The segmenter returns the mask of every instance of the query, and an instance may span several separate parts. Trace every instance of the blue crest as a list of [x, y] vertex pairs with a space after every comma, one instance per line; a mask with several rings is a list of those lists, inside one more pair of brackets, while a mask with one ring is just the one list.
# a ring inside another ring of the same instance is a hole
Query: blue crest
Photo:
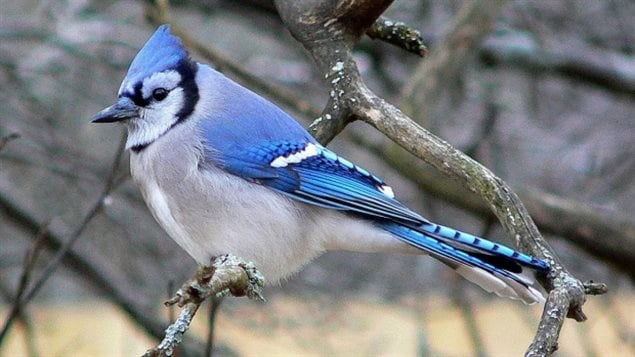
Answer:
[[190, 57], [179, 38], [171, 34], [169, 25], [165, 24], [158, 27], [154, 34], [150, 38], [136, 56], [132, 62], [121, 88], [120, 93], [124, 90], [131, 91], [134, 84], [155, 73], [164, 71], [168, 69], [177, 67], [180, 61], [186, 60]]

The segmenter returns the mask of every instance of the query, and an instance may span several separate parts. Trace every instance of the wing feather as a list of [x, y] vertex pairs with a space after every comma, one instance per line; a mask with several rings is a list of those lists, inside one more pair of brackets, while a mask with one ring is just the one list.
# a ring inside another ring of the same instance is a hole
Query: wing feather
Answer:
[[[350, 211], [361, 215], [393, 220], [407, 225], [419, 225], [428, 221], [387, 194], [383, 181], [318, 144], [307, 142], [303, 143], [275, 142], [262, 144], [240, 152], [233, 152], [231, 156], [227, 155], [218, 158], [225, 169], [232, 173], [268, 187], [285, 195], [306, 203], [332, 209]], [[297, 162], [290, 160], [283, 165], [278, 164], [286, 158], [296, 157], [311, 144], [311, 150], [315, 154], [303, 158]]]

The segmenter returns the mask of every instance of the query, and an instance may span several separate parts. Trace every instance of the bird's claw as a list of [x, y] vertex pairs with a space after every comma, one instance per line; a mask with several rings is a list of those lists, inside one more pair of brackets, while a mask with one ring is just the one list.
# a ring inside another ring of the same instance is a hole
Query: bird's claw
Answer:
[[232, 295], [237, 297], [246, 296], [251, 299], [265, 301], [262, 292], [265, 282], [263, 275], [258, 271], [253, 263], [243, 260], [232, 255], [226, 254], [215, 258], [210, 266], [200, 266], [194, 276], [186, 281], [171, 299], [166, 301], [164, 305], [168, 306], [176, 304], [181, 307], [188, 303], [192, 303], [199, 304], [209, 296], [213, 295], [222, 296]]

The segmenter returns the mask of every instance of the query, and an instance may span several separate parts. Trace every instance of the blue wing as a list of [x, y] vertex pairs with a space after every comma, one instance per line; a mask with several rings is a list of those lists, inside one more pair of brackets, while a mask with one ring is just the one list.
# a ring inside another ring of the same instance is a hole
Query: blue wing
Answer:
[[199, 124], [205, 147], [205, 159], [240, 177], [257, 182], [292, 198], [311, 204], [332, 209], [352, 211], [365, 216], [390, 219], [403, 224], [418, 225], [427, 221], [395, 200], [387, 193], [389, 189], [381, 180], [318, 144], [299, 124], [276, 106], [250, 91], [235, 84], [219, 74], [215, 74], [219, 92], [224, 98], [209, 106], [215, 108]]
[[387, 219], [407, 225], [420, 225], [428, 221], [404, 206], [392, 197], [390, 188], [380, 179], [316, 143], [306, 141], [302, 142], [281, 141], [268, 143], [245, 149], [240, 155], [234, 153], [219, 159], [224, 169], [238, 176], [257, 182], [278, 192], [303, 202], [331, 209], [351, 211], [368, 217]]
[[[219, 162], [228, 172], [263, 185], [285, 195], [306, 203], [326, 208], [352, 212], [373, 219], [378, 226], [394, 234], [408, 243], [431, 253], [447, 263], [451, 260], [458, 263], [473, 264], [480, 261], [481, 267], [488, 271], [498, 268], [517, 273], [522, 271], [521, 266], [527, 266], [542, 272], [548, 272], [548, 267], [544, 262], [501, 245], [476, 236], [433, 223], [412, 211], [393, 198], [390, 189], [382, 180], [318, 144], [311, 141], [292, 142], [286, 141], [278, 141], [244, 148], [239, 155], [237, 152], [222, 157]], [[305, 154], [312, 145], [311, 155]]]

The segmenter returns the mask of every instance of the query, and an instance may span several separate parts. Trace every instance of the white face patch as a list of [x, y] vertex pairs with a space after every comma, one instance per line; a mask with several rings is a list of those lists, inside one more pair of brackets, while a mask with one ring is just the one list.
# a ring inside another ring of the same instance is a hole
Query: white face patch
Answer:
[[158, 138], [170, 129], [178, 119], [177, 115], [185, 103], [185, 97], [182, 88], [178, 87], [172, 89], [164, 100], [156, 102], [152, 102], [145, 108], [141, 109], [139, 118], [132, 119], [127, 122], [128, 128], [128, 136], [126, 146], [127, 149], [137, 146], [149, 144]]
[[379, 191], [383, 192], [382, 193], [390, 198], [394, 198], [395, 196], [393, 191], [391, 187], [385, 184], [378, 187]]
[[[142, 85], [142, 97], [148, 99], [153, 90], [161, 87], [170, 90], [176, 87], [181, 80], [181, 76], [176, 70], [167, 70], [169, 71], [159, 72], [154, 74], [144, 79]], [[120, 96], [124, 93], [134, 93], [134, 88], [135, 82], [130, 82], [124, 79], [119, 89], [118, 95]]]
[[309, 143], [303, 150], [287, 156], [280, 156], [273, 160], [270, 164], [270, 166], [278, 168], [285, 167], [289, 164], [293, 164], [298, 163], [305, 159], [309, 157], [316, 156], [318, 153], [318, 149], [315, 144]]
[[[139, 118], [133, 118], [127, 122], [128, 130], [128, 136], [126, 146], [128, 148], [150, 144], [170, 129], [178, 119], [177, 114], [182, 109], [185, 104], [185, 97], [182, 88], [178, 87], [182, 79], [181, 74], [175, 70], [168, 70], [163, 72], [159, 72], [147, 77], [142, 81], [141, 92], [142, 97], [149, 102], [148, 105], [141, 109]], [[152, 99], [153, 91], [158, 88], [162, 88], [168, 91], [168, 95], [164, 99], [159, 101]], [[133, 84], [126, 84], [125, 82], [120, 90], [131, 93], [134, 91]]]
[[143, 98], [147, 99], [151, 97], [153, 91], [158, 88], [163, 88], [169, 91], [175, 88], [180, 82], [182, 78], [179, 72], [172, 70], [156, 73], [144, 79], [142, 85], [141, 89]]

